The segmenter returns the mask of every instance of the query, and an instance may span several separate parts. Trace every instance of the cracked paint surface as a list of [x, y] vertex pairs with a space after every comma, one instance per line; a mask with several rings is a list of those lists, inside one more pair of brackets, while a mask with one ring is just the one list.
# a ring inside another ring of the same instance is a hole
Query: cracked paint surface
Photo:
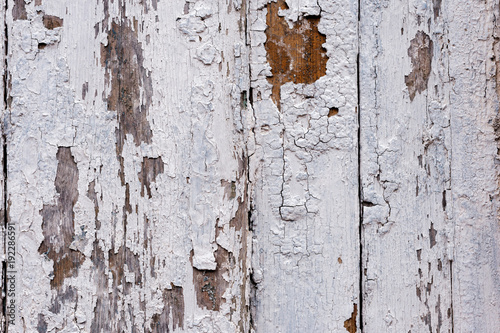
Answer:
[[267, 0], [103, 1], [9, 0], [6, 7], [6, 58], [3, 135], [0, 142], [5, 140], [2, 217], [15, 225], [17, 236], [17, 323], [8, 327], [9, 332], [351, 332], [499, 331], [498, 216], [498, 90], [499, 56], [498, 3], [484, 2], [471, 7], [452, 2], [386, 1]]
[[[219, 3], [193, 0], [186, 12], [183, 4], [151, 0], [135, 4], [122, 0], [97, 2], [93, 11], [82, 10], [88, 3], [45, 1], [10, 2], [7, 16], [9, 31], [9, 63], [16, 68], [10, 77], [9, 97], [11, 104], [7, 125], [11, 155], [8, 173], [13, 179], [11, 216], [19, 230], [18, 271], [18, 290], [26, 295], [18, 298], [19, 310], [16, 323], [8, 331], [79, 332], [149, 331], [154, 332], [183, 331], [247, 332], [249, 328], [249, 274], [247, 170], [247, 159], [244, 148], [248, 83], [248, 64], [244, 38], [244, 6], [235, 2], [229, 15], [222, 22], [216, 14]], [[204, 286], [194, 282], [196, 268], [216, 277], [216, 304], [198, 304], [197, 295]], [[221, 185], [221, 178], [231, 184], [229, 196]]]
[[[253, 320], [257, 332], [337, 331], [339, 327], [344, 331], [344, 321], [349, 318], [359, 295], [357, 279], [359, 268], [357, 259], [359, 254], [358, 243], [357, 161], [356, 68], [356, 9], [348, 2], [288, 1], [284, 2], [250, 1], [251, 76], [254, 142], [249, 144], [250, 164], [250, 180], [252, 184], [252, 209], [251, 224], [254, 230], [252, 265], [256, 301]], [[310, 69], [294, 80], [292, 75], [309, 67]], [[334, 118], [330, 110], [338, 110]], [[338, 263], [338, 257], [343, 257], [342, 264]], [[302, 35], [295, 33], [298, 26]]]
[[[452, 308], [451, 263], [453, 259], [453, 214], [449, 204], [444, 205], [443, 200], [449, 202], [451, 165], [450, 108], [446, 46], [447, 37], [442, 28], [442, 15], [434, 17], [432, 6], [424, 8], [410, 2], [410, 13], [401, 8], [380, 8], [365, 0], [361, 5], [361, 17], [365, 23], [360, 26], [360, 145], [362, 217], [362, 255], [363, 331], [446, 332], [452, 329], [452, 317], [445, 314]], [[400, 29], [396, 29], [386, 20], [390, 17], [392, 22], [400, 22]]]

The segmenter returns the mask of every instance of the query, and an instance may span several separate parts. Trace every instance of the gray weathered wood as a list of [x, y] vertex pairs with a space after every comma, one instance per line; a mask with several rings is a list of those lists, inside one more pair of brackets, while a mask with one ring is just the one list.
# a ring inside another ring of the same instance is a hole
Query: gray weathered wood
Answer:
[[[0, 83], [2, 127], [0, 163], [8, 167], [0, 173], [3, 261], [2, 301], [6, 312], [0, 312], [0, 332], [351, 332], [500, 332], [499, 132], [500, 8], [495, 1], [463, 3], [434, 0], [339, 0], [110, 0], [8, 0], [0, 12], [0, 22], [6, 43], [0, 43], [5, 80]], [[17, 255], [13, 263], [9, 258], [9, 227], [15, 230]], [[10, 303], [16, 304], [15, 321], [2, 325]], [[11, 278], [16, 281], [15, 296], [5, 292]]]
[[245, 7], [237, 2], [215, 1], [105, 1], [11, 0], [8, 4], [10, 96], [12, 100], [7, 126], [10, 217], [18, 229], [17, 316], [15, 325], [8, 325], [9, 332], [120, 332], [181, 330], [187, 332], [218, 331], [224, 332], [249, 331], [249, 279], [247, 168], [243, 131], [248, 71], [245, 47]]
[[[357, 1], [286, 1], [271, 2], [250, 0], [251, 81], [254, 118], [253, 137], [249, 143], [250, 165], [250, 180], [252, 184], [252, 223], [254, 232], [252, 270], [256, 289], [253, 321], [258, 332], [356, 332], [357, 310], [359, 303], [359, 223], [357, 133], [357, 94], [356, 71], [357, 33]], [[321, 41], [317, 48], [311, 48], [317, 41]], [[320, 15], [318, 19], [309, 15]]]
[[452, 326], [451, 271], [453, 230], [450, 218], [450, 162], [451, 158], [450, 129], [449, 85], [446, 47], [447, 43], [446, 22], [430, 2], [425, 3], [409, 0], [404, 5], [399, 1], [361, 1], [360, 60], [360, 115], [361, 177], [363, 216], [362, 220], [363, 310], [363, 332], [449, 332]]
[[444, 9], [449, 26], [448, 30], [449, 76], [452, 87], [450, 94], [450, 125], [452, 138], [451, 143], [452, 158], [451, 163], [452, 213], [454, 224], [453, 298], [454, 332], [500, 332], [500, 236], [499, 201], [499, 91], [500, 51], [498, 41], [500, 36], [498, 31], [499, 5], [497, 1], [485, 1], [463, 6], [450, 2]]

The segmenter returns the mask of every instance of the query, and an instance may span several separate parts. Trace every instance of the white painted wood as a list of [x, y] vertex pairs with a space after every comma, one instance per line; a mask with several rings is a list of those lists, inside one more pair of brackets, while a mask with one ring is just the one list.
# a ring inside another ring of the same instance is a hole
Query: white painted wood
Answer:
[[451, 177], [454, 229], [453, 296], [454, 332], [500, 332], [500, 254], [499, 187], [498, 151], [499, 145], [499, 65], [500, 53], [498, 42], [499, 34], [498, 27], [499, 11], [498, 2], [486, 1], [464, 6], [451, 2], [444, 8], [449, 24], [449, 74], [452, 87], [450, 94], [452, 149]]
[[[95, 1], [49, 0], [8, 0], [5, 18], [0, 9], [0, 25], [7, 27], [6, 99], [0, 82], [0, 104], [7, 155], [7, 179], [0, 171], [0, 208], [16, 230], [16, 295], [1, 298], [5, 305], [16, 302], [15, 322], [6, 326], [8, 332], [376, 332], [500, 332], [500, 248], [498, 151], [499, 147], [499, 5], [490, 0], [468, 4], [430, 0], [421, 1], [233, 0], [99, 0]], [[4, 257], [8, 264], [8, 236], [2, 221]]]
[[[319, 32], [326, 35], [325, 47], [328, 60], [326, 72], [317, 80], [308, 84], [285, 82], [281, 87], [280, 109], [271, 97], [272, 87], [268, 80], [273, 70], [266, 52], [266, 18], [271, 4], [262, 1], [250, 1], [251, 79], [254, 117], [253, 140], [249, 142], [250, 165], [250, 180], [252, 184], [252, 223], [254, 232], [252, 261], [253, 279], [256, 284], [255, 305], [253, 317], [256, 332], [347, 332], [344, 323], [352, 317], [357, 321], [354, 309], [359, 305], [359, 216], [358, 199], [356, 54], [357, 50], [357, 2], [345, 1], [322, 1], [313, 3], [321, 9]], [[292, 25], [300, 23], [312, 7], [299, 7], [300, 2], [287, 0], [288, 10], [282, 10], [282, 20], [288, 20], [291, 29], [288, 36], [294, 33]], [[297, 44], [286, 45], [286, 41], [279, 45], [278, 60], [291, 50], [302, 46]], [[330, 109], [338, 108], [338, 114], [329, 117]], [[291, 70], [298, 60], [294, 59], [287, 69]], [[309, 29], [303, 28], [303, 33], [307, 34]]]
[[[2, 264], [0, 270], [0, 275], [4, 280], [8, 264], [7, 263], [8, 258], [7, 253], [8, 247], [8, 239], [9, 235], [6, 231], [5, 225], [7, 214], [5, 204], [5, 182], [4, 153], [4, 128], [2, 124], [1, 129], [1, 135], [0, 144], [2, 148], [2, 152], [0, 160], [2, 166], [0, 174], [0, 212], [1, 210], [0, 219], [0, 235], [5, 236], [0, 238], [1, 260]], [[5, 80], [7, 79], [6, 75], [5, 56], [5, 42], [7, 37], [5, 34], [5, 29], [2, 29], [0, 41], [0, 61], [2, 64], [2, 79], [0, 82], [0, 111], [1, 119], [4, 119], [6, 107], [5, 102]], [[5, 7], [0, 5], [0, 27], [5, 27]], [[3, 311], [0, 315], [0, 331], [1, 333], [5, 332], [5, 314]], [[5, 290], [5, 286], [2, 282], [0, 289], [3, 295], [4, 293], [8, 293], [8, 286]], [[3, 306], [4, 297], [0, 303]]]
[[[248, 81], [247, 54], [245, 44], [245, 7], [238, 1], [105, 1], [11, 0], [8, 4], [10, 96], [12, 100], [7, 124], [10, 218], [18, 228], [18, 311], [15, 325], [8, 325], [9, 332], [168, 332], [247, 332], [249, 325], [249, 263], [246, 183], [247, 177], [243, 129]], [[59, 271], [55, 265], [70, 257], [70, 264]]]
[[448, 76], [448, 21], [436, 5], [441, 1], [361, 1], [360, 24], [360, 146], [363, 211], [362, 226], [362, 246], [363, 332], [452, 332], [451, 262], [453, 258], [453, 226], [451, 200], [450, 162], [453, 155], [451, 141], [450, 116], [454, 109], [450, 107], [450, 80]]

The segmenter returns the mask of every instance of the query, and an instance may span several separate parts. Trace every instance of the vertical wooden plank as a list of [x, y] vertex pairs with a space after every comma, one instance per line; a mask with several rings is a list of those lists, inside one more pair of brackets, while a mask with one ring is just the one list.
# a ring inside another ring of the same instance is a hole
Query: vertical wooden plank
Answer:
[[13, 83], [9, 91], [12, 101], [8, 122], [8, 166], [10, 217], [18, 230], [17, 317], [9, 332], [171, 332], [247, 332], [249, 328], [249, 267], [247, 167], [243, 133], [248, 85], [248, 65], [245, 41], [245, 8], [240, 1], [141, 1], [117, 0], [107, 1], [9, 0], [9, 71]]
[[475, 1], [466, 7], [453, 2], [446, 3], [444, 10], [449, 20], [449, 73], [453, 88], [450, 93], [452, 144], [453, 157], [451, 170], [453, 217], [455, 224], [455, 259], [453, 263], [453, 307], [455, 332], [500, 332], [500, 233], [499, 210], [499, 109], [499, 61], [500, 57], [498, 21], [500, 13], [498, 1]]
[[450, 165], [451, 157], [450, 108], [447, 42], [448, 21], [442, 17], [441, 0], [427, 1], [363, 1], [360, 6], [360, 127], [362, 204], [363, 272], [362, 278], [363, 300], [363, 332], [451, 332], [453, 328], [451, 289], [452, 233]]
[[5, 289], [6, 274], [8, 257], [7, 255], [9, 236], [8, 231], [6, 227], [7, 217], [5, 195], [5, 171], [6, 173], [4, 162], [5, 155], [4, 144], [4, 128], [3, 123], [5, 115], [6, 106], [5, 99], [5, 85], [8, 79], [7, 75], [5, 54], [6, 50], [5, 45], [7, 39], [5, 25], [5, 10], [6, 3], [2, 3], [0, 6], [0, 26], [2, 30], [0, 41], [0, 59], [2, 70], [2, 79], [0, 82], [0, 118], [2, 123], [1, 130], [0, 147], [2, 147], [2, 152], [0, 155], [0, 165], [2, 166], [0, 174], [0, 209], [0, 245], [1, 253], [0, 278], [1, 276], [0, 291], [1, 298], [0, 305], [1, 309], [0, 314], [0, 333], [5, 332], [6, 324], [6, 313], [7, 309], [6, 298], [8, 291], [8, 287]]
[[252, 224], [254, 233], [252, 264], [252, 278], [256, 288], [253, 321], [256, 332], [357, 332], [359, 298], [359, 221], [358, 190], [356, 57], [357, 49], [357, 1], [278, 1], [252, 0], [250, 4], [249, 40], [251, 51], [251, 93], [254, 123], [249, 145], [250, 163], [250, 181], [252, 185]]

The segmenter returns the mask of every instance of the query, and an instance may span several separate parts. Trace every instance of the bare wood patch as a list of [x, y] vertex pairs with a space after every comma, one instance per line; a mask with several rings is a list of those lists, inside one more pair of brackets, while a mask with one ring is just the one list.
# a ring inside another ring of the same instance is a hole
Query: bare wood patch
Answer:
[[228, 282], [222, 277], [229, 272], [230, 265], [230, 261], [234, 261], [232, 253], [219, 246], [215, 253], [216, 265], [217, 263], [216, 269], [212, 271], [208, 270], [199, 270], [193, 267], [193, 277], [196, 295], [197, 303], [199, 307], [208, 309], [210, 310], [219, 311], [220, 306], [223, 302], [222, 297], [228, 286]]
[[[242, 199], [240, 196], [238, 199], [238, 208], [236, 212], [234, 217], [230, 220], [230, 227], [234, 227], [236, 231], [240, 231], [244, 226], [248, 225], [248, 211], [246, 205], [246, 198]], [[245, 239], [245, 236], [241, 238]]]
[[433, 0], [433, 7], [434, 19], [438, 19], [436, 18], [439, 17], [441, 9], [442, 0]]
[[45, 318], [43, 314], [39, 314], [38, 316], [37, 331], [39, 333], [46, 333], [47, 331], [47, 324], [45, 320]]
[[[117, 155], [121, 156], [126, 135], [131, 134], [137, 147], [142, 143], [151, 143], [152, 134], [147, 117], [149, 107], [151, 103], [152, 89], [152, 83], [151, 78], [143, 66], [143, 56], [142, 45], [137, 38], [137, 30], [133, 30], [126, 20], [120, 23], [112, 22], [107, 38], [108, 42], [107, 46], [101, 45], [101, 65], [106, 68], [106, 81], [111, 84], [111, 90], [107, 101], [109, 110], [117, 111], [119, 126], [117, 133]], [[141, 97], [141, 87], [144, 89]]]
[[68, 285], [64, 291], [58, 290], [57, 294], [53, 300], [52, 301], [51, 308], [50, 306], [49, 311], [55, 314], [59, 314], [61, 310], [63, 302], [64, 303], [72, 304], [76, 303], [77, 299], [77, 290], [73, 287]]
[[157, 175], [164, 172], [164, 164], [161, 157], [155, 158], [150, 158], [144, 157], [143, 159], [141, 171], [138, 174], [139, 180], [142, 184], [141, 189], [141, 196], [145, 197], [144, 196], [144, 189], [145, 187], [149, 198], [151, 198], [151, 183], [155, 182]]
[[46, 28], [50, 30], [61, 27], [63, 24], [63, 19], [56, 16], [48, 15], [44, 15], [43, 18], [43, 24], [45, 27]]
[[85, 100], [86, 96], [88, 92], [88, 82], [85, 82], [82, 86], [82, 100]]
[[432, 248], [436, 245], [436, 238], [437, 232], [434, 228], [434, 225], [431, 221], [431, 229], [430, 227], [429, 232], [430, 248]]
[[[153, 315], [151, 326], [151, 332], [156, 333], [170, 332], [168, 327], [172, 327], [174, 331], [178, 328], [184, 328], [184, 309], [185, 307], [184, 302], [183, 289], [184, 288], [172, 285], [172, 289], [165, 289], [163, 292], [163, 301], [164, 307], [162, 313]], [[170, 318], [172, 318], [172, 322], [170, 325]]]
[[113, 283], [115, 288], [121, 284], [128, 288], [127, 283], [132, 283], [132, 281], [127, 281], [125, 275], [125, 269], [124, 265], [126, 265], [129, 272], [134, 272], [134, 279], [133, 283], [137, 285], [141, 284], [142, 279], [142, 275], [140, 270], [140, 266], [139, 255], [135, 254], [125, 246], [121, 246], [116, 254], [111, 249], [109, 252], [109, 268], [113, 275]]
[[39, 253], [45, 255], [54, 262], [54, 275], [51, 284], [51, 288], [60, 288], [65, 278], [73, 276], [77, 274], [78, 269], [85, 259], [84, 255], [78, 251], [74, 251], [69, 248], [75, 234], [74, 229], [74, 213], [73, 208], [78, 198], [78, 169], [69, 147], [59, 147], [57, 154], [58, 165], [55, 183], [56, 190], [59, 196], [55, 205], [44, 205], [40, 212], [43, 218], [42, 226], [44, 238], [39, 248]]
[[335, 107], [333, 107], [329, 109], [328, 117], [331, 117], [337, 115], [339, 111], [339, 109]]
[[410, 56], [412, 64], [412, 70], [410, 74], [405, 77], [405, 82], [408, 88], [411, 102], [418, 91], [420, 93], [427, 89], [428, 80], [430, 76], [433, 51], [433, 43], [429, 36], [422, 31], [418, 31], [415, 37], [410, 42], [410, 46], [408, 49], [408, 55]]
[[321, 17], [313, 16], [305, 17], [295, 23], [293, 29], [289, 27], [286, 19], [278, 14], [279, 9], [288, 9], [287, 3], [283, 0], [278, 0], [276, 3], [272, 2], [267, 5], [266, 33], [267, 39], [265, 46], [268, 61], [272, 69], [272, 76], [267, 79], [272, 85], [272, 98], [276, 105], [280, 108], [280, 89], [282, 85], [288, 82], [310, 84], [326, 74], [326, 65], [328, 58], [326, 55], [326, 49], [322, 46], [326, 41], [326, 36], [318, 31], [318, 24]]
[[112, 298], [108, 291], [108, 279], [105, 274], [106, 270], [106, 266], [104, 254], [97, 241], [95, 241], [91, 258], [92, 260], [94, 271], [94, 283], [99, 287], [96, 293], [97, 301], [93, 313], [94, 313], [91, 325], [91, 332], [110, 332], [111, 330], [109, 318], [113, 318], [115, 314], [114, 311], [114, 307], [111, 307], [112, 303]]
[[344, 323], [344, 326], [349, 333], [356, 333], [357, 331], [357, 325], [356, 321], [357, 315], [357, 304], [354, 304], [353, 312], [352, 313], [351, 318], [347, 319]]
[[12, 16], [14, 21], [17, 20], [27, 20], [27, 13], [24, 0], [14, 0], [14, 4], [12, 10]]

